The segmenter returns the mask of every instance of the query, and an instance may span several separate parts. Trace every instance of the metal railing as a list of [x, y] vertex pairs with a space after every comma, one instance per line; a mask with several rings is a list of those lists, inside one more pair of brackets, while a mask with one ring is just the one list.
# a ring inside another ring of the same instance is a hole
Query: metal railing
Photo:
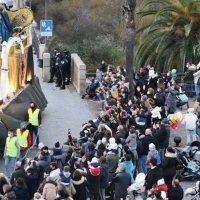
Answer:
[[32, 44], [36, 53], [38, 58], [39, 58], [39, 49], [40, 41], [38, 36], [35, 30], [35, 28], [32, 28]]

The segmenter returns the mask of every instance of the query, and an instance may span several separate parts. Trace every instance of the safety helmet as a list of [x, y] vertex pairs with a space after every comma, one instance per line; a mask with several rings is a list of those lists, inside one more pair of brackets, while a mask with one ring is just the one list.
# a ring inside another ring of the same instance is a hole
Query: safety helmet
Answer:
[[25, 122], [21, 122], [23, 123], [20, 123], [20, 128], [22, 129], [26, 129], [27, 125]]

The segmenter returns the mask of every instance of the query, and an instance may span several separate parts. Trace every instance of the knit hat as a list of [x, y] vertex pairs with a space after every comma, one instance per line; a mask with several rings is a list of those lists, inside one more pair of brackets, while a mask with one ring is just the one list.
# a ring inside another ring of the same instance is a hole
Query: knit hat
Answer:
[[95, 157], [93, 157], [91, 161], [92, 162], [88, 162], [88, 166], [90, 173], [94, 176], [98, 176], [100, 173], [100, 166], [98, 162], [98, 159]]
[[154, 151], [155, 149], [155, 145], [152, 143], [149, 144], [149, 149], [150, 151]]
[[114, 149], [112, 150], [117, 150], [118, 147], [116, 143], [115, 138], [111, 137], [109, 140], [109, 143], [108, 150]]
[[60, 144], [58, 140], [55, 144], [55, 148], [59, 148], [60, 146]]
[[38, 145], [38, 149], [42, 150], [41, 149], [45, 146], [44, 145], [41, 141]]

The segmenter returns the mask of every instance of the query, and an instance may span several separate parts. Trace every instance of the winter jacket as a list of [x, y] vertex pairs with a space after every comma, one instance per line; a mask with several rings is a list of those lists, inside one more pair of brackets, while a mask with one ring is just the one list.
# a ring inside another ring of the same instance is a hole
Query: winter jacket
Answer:
[[162, 166], [163, 172], [163, 176], [166, 177], [173, 177], [176, 173], [176, 166], [175, 168], [176, 162], [176, 157], [175, 153], [172, 153], [166, 152], [164, 160]]
[[139, 159], [142, 155], [143, 151], [143, 146], [141, 140], [137, 138], [137, 149], [136, 149]]
[[49, 169], [49, 164], [51, 161], [51, 156], [49, 155], [44, 155], [46, 156], [42, 156], [38, 161], [39, 169], [40, 173], [39, 177], [42, 181], [43, 180], [43, 176], [45, 172]]
[[134, 166], [132, 161], [125, 161], [123, 162], [126, 166], [126, 173], [129, 173], [131, 177], [131, 184], [135, 183], [134, 182], [133, 175], [135, 170], [135, 166]]
[[185, 118], [182, 123], [183, 125], [185, 122], [186, 126], [186, 130], [195, 130], [196, 128], [196, 123], [198, 119], [196, 115], [193, 113], [190, 113], [186, 114]]
[[129, 173], [124, 172], [120, 172], [116, 174], [115, 174], [111, 181], [112, 182], [114, 182], [115, 186], [115, 191], [114, 189], [115, 197], [120, 198], [125, 198], [127, 194], [127, 189], [131, 184], [131, 177]]
[[99, 157], [103, 156], [103, 152], [106, 151], [106, 146], [102, 143], [98, 146], [97, 151], [97, 158], [101, 158]]
[[56, 198], [57, 188], [57, 183], [53, 181], [47, 181], [44, 186], [42, 195], [43, 195], [44, 198], [48, 200], [54, 200]]
[[94, 137], [94, 141], [93, 141], [95, 144], [99, 141], [97, 140], [102, 140], [102, 139], [104, 136], [104, 132], [99, 132], [95, 134]]
[[145, 163], [149, 169], [150, 167], [150, 165], [149, 165], [151, 158], [153, 158], [154, 155], [159, 153], [157, 152], [159, 151], [155, 150], [153, 151], [149, 151], [147, 157], [146, 163]]
[[109, 165], [109, 173], [115, 173], [118, 166], [119, 158], [120, 157], [116, 154], [109, 153], [106, 155], [106, 159]]
[[87, 158], [90, 162], [94, 156], [96, 151], [95, 152], [95, 147], [93, 142], [89, 142], [88, 145], [88, 147]]
[[196, 70], [196, 66], [192, 65], [193, 66], [190, 66], [185, 74], [185, 76], [183, 78], [184, 81], [188, 82], [192, 82], [194, 78], [193, 79], [193, 74], [194, 74]]
[[76, 191], [76, 194], [72, 197], [76, 200], [83, 200], [83, 199], [85, 200], [86, 198], [86, 182], [84, 176], [82, 176], [80, 180], [72, 179], [72, 182], [74, 187]]
[[73, 184], [71, 183], [67, 185], [59, 184], [57, 186], [57, 190], [65, 190], [70, 194], [68, 195], [72, 196], [76, 194], [76, 191]]
[[168, 188], [166, 184], [161, 184], [163, 185], [157, 185], [150, 190], [151, 193], [153, 193], [157, 190], [160, 190], [165, 192], [167, 197], [168, 195]]
[[93, 173], [93, 170], [95, 170], [95, 168], [88, 170], [87, 176], [87, 180], [89, 184], [89, 185], [88, 189], [91, 190], [96, 190], [100, 188], [101, 173], [98, 173], [98, 175]]
[[170, 110], [171, 112], [175, 112], [176, 110], [176, 99], [177, 101], [176, 95], [180, 94], [179, 93], [178, 91], [173, 89], [170, 87], [168, 89], [169, 92], [167, 100], [167, 107], [171, 109]]
[[115, 138], [120, 138], [125, 139], [125, 135], [126, 135], [125, 131], [122, 130], [122, 131], [116, 133]]
[[169, 193], [168, 199], [171, 200], [182, 200], [183, 199], [183, 195], [184, 193], [182, 188], [179, 184], [178, 186], [174, 187], [173, 188]]
[[13, 190], [9, 190], [5, 192], [5, 193], [1, 198], [1, 200], [16, 200], [16, 196]]
[[33, 173], [29, 175], [26, 173], [23, 166], [21, 168], [21, 173], [23, 174], [24, 178], [25, 178], [29, 193], [30, 197], [33, 197], [35, 192], [37, 191], [38, 179], [38, 174], [36, 164], [37, 163], [33, 162]]
[[12, 173], [10, 181], [11, 185], [15, 183], [15, 179], [16, 181], [19, 177], [22, 178], [23, 178], [23, 176], [21, 172], [21, 169], [19, 168], [17, 169]]
[[160, 149], [162, 149], [166, 148], [166, 145], [167, 141], [166, 143], [167, 137], [167, 131], [165, 128], [165, 132], [160, 132], [160, 130], [156, 130], [153, 132], [153, 136], [157, 139], [158, 143]]
[[51, 171], [49, 175], [51, 178], [52, 176], [53, 181], [57, 181], [59, 177], [59, 175], [61, 172], [59, 168], [56, 169]]
[[30, 200], [31, 199], [28, 193], [28, 189], [26, 185], [23, 185], [25, 186], [21, 188], [17, 186], [14, 184], [12, 188], [15, 193], [16, 197], [16, 200]]
[[146, 190], [148, 190], [152, 188], [154, 184], [157, 184], [157, 181], [163, 178], [163, 176], [162, 169], [158, 166], [157, 166], [154, 168], [149, 170], [149, 171], [146, 176], [145, 181], [146, 179]]
[[131, 133], [133, 134], [129, 134], [129, 135], [125, 142], [128, 146], [132, 147], [136, 147], [137, 145], [136, 137], [137, 137], [135, 133]]
[[146, 135], [145, 137], [141, 139], [143, 147], [143, 151], [142, 155], [147, 155], [149, 151], [149, 144], [152, 143], [155, 145], [157, 150], [158, 150], [159, 147], [158, 142], [156, 138], [150, 135]]
[[109, 178], [108, 174], [109, 166], [107, 162], [102, 165], [101, 166], [101, 172], [100, 187], [102, 189], [106, 189], [108, 186]]
[[164, 126], [166, 127], [166, 131], [167, 133], [164, 144], [165, 146], [166, 149], [169, 145], [169, 143], [171, 132], [171, 130], [169, 125]]
[[53, 154], [54, 156], [61, 155], [62, 155], [62, 149], [60, 148], [53, 148]]

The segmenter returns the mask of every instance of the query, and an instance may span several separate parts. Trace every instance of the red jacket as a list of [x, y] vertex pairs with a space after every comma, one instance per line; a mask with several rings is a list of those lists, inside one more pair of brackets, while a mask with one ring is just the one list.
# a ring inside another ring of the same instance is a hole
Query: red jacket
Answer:
[[160, 190], [165, 192], [167, 197], [168, 195], [168, 188], [166, 184], [162, 184], [164, 185], [157, 185], [149, 191], [152, 192], [152, 193], [159, 189]]
[[[28, 147], [26, 148], [20, 146], [20, 150], [26, 150], [31, 147], [31, 143], [32, 145], [31, 140], [31, 136], [29, 131], [27, 138]], [[21, 135], [23, 134], [24, 130], [22, 129], [20, 129]], [[17, 134], [16, 131], [15, 134]]]

